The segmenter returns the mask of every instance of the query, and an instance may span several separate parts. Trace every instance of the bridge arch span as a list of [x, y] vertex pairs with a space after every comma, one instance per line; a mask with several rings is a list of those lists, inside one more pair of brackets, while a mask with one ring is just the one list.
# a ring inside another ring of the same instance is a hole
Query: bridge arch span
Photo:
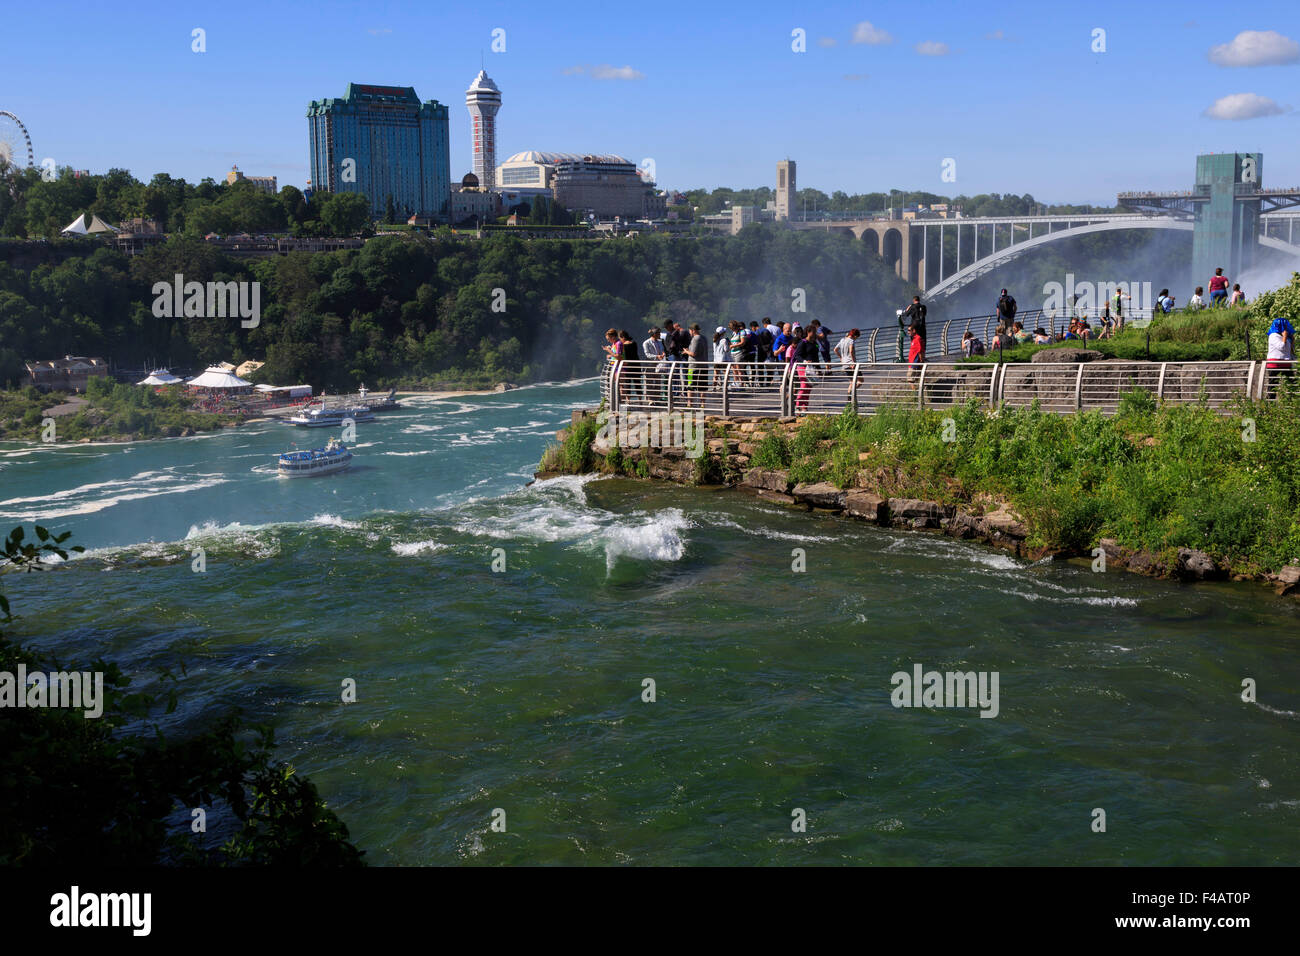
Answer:
[[[1167, 229], [1192, 231], [1193, 223], [1189, 220], [1149, 217], [1093, 223], [1048, 233], [1003, 247], [956, 272], [924, 291], [927, 300], [949, 295], [1004, 263], [1046, 243], [1094, 233], [1123, 230], [1144, 229]], [[1286, 248], [1287, 244], [1281, 240], [1274, 240], [1279, 247]]]

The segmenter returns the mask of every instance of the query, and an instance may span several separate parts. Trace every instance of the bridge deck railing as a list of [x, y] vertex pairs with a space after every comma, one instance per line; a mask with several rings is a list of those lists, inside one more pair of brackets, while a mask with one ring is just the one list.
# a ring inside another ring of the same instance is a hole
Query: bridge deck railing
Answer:
[[1275, 398], [1278, 378], [1290, 371], [1269, 368], [1260, 361], [1032, 363], [874, 362], [849, 364], [792, 362], [740, 363], [625, 361], [608, 364], [601, 375], [601, 397], [609, 411], [671, 412], [700, 411], [708, 415], [738, 418], [783, 417], [808, 414], [838, 414], [847, 408], [869, 416], [885, 406], [914, 405], [919, 408], [951, 408], [975, 399], [986, 406], [1029, 407], [1036, 401], [1044, 410], [1061, 413], [1095, 410], [1114, 415], [1124, 394], [1141, 389], [1158, 401], [1187, 404], [1200, 402], [1222, 411], [1240, 398]]

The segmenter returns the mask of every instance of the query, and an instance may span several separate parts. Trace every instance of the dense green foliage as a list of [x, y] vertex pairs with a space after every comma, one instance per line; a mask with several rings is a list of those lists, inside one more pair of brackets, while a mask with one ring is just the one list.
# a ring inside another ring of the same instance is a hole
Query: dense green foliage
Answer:
[[[88, 383], [85, 399], [89, 403], [73, 414], [55, 418], [55, 441], [66, 442], [130, 435], [140, 438], [170, 437], [182, 434], [187, 429], [202, 431], [214, 429], [234, 420], [232, 416], [190, 410], [194, 402], [175, 386], [159, 390], [115, 382], [106, 378], [95, 378]], [[64, 393], [43, 393], [29, 386], [21, 390], [0, 391], [0, 439], [40, 440], [44, 429], [44, 411], [72, 398]]]
[[[1158, 407], [1146, 393], [1126, 397], [1116, 418], [1107, 418], [1097, 412], [1068, 415], [1005, 407], [990, 415], [977, 401], [953, 410], [884, 409], [870, 418], [847, 412], [836, 418], [809, 418], [791, 442], [768, 437], [752, 462], [766, 468], [789, 468], [792, 480], [828, 480], [842, 487], [873, 487], [883, 494], [960, 504], [994, 499], [1009, 502], [1029, 523], [1039, 545], [1076, 552], [1090, 549], [1100, 537], [1114, 537], [1122, 546], [1157, 551], [1186, 547], [1203, 549], [1235, 570], [1256, 574], [1300, 561], [1300, 393], [1287, 389], [1277, 402], [1246, 403], [1233, 416], [1195, 405]], [[944, 441], [944, 419], [955, 421], [955, 441]], [[1243, 418], [1253, 419], [1255, 441], [1244, 440]]]
[[[250, 733], [233, 713], [210, 720], [202, 732], [160, 731], [158, 712], [172, 713], [177, 705], [174, 688], [164, 699], [127, 691], [131, 682], [116, 665], [101, 659], [76, 665], [36, 654], [0, 633], [0, 670], [14, 674], [21, 663], [29, 672], [93, 671], [103, 672], [103, 714], [89, 719], [80, 708], [34, 707], [7, 709], [0, 723], [0, 865], [50, 865], [133, 866], [158, 864], [356, 866], [363, 855], [348, 840], [348, 830], [324, 803], [313, 784], [271, 756], [272, 735], [265, 727]], [[4, 541], [0, 564], [7, 573], [42, 569], [42, 558], [69, 556], [62, 546], [68, 534], [53, 536], [37, 525], [33, 542], [19, 526]], [[193, 833], [191, 809], [206, 809], [208, 833]], [[13, 623], [7, 598], [0, 594], [0, 625]]]
[[76, 176], [64, 168], [54, 180], [42, 180], [40, 169], [9, 167], [0, 160], [0, 236], [54, 238], [81, 213], [95, 214], [114, 227], [123, 220], [138, 218], [157, 220], [166, 232], [194, 236], [210, 234], [289, 232], [302, 236], [351, 236], [367, 229], [371, 218], [368, 198], [355, 193], [319, 194], [308, 202], [300, 190], [289, 184], [275, 194], [265, 193], [246, 180], [229, 184], [206, 178], [196, 185], [160, 172], [146, 184], [135, 179], [127, 170], [113, 169], [102, 175]]
[[[598, 366], [606, 327], [627, 329], [640, 341], [649, 326], [669, 318], [709, 328], [734, 318], [749, 321], [765, 315], [821, 319], [833, 329], [884, 322], [914, 291], [848, 235], [752, 229], [739, 236], [688, 240], [646, 235], [635, 242], [530, 240], [494, 235], [477, 242], [410, 235], [377, 236], [359, 250], [246, 259], [229, 258], [206, 242], [172, 239], [132, 259], [90, 243], [86, 253], [22, 268], [0, 262], [0, 382], [20, 380], [23, 359], [74, 354], [102, 355], [118, 365], [196, 368], [217, 361], [266, 360], [259, 380], [342, 389], [359, 383], [491, 385], [499, 381], [532, 381], [592, 375]], [[261, 322], [256, 329], [243, 329], [238, 319], [156, 318], [152, 312], [154, 282], [170, 282], [178, 272], [188, 281], [258, 281], [261, 288]], [[794, 288], [803, 290], [807, 312], [792, 313]]]

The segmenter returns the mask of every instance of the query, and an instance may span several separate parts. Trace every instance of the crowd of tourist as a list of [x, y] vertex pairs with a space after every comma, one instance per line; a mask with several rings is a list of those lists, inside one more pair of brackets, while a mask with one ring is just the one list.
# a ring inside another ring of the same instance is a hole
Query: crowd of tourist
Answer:
[[798, 410], [806, 409], [811, 388], [824, 375], [832, 374], [837, 366], [848, 368], [860, 361], [856, 346], [861, 332], [852, 328], [833, 346], [833, 332], [815, 318], [805, 327], [799, 321], [776, 324], [767, 316], [761, 322], [751, 321], [748, 326], [737, 320], [715, 327], [710, 338], [697, 322], [688, 328], [673, 320], [647, 330], [648, 337], [638, 344], [627, 330], [607, 329], [604, 349], [609, 363], [641, 360], [654, 365], [635, 365], [619, 378], [624, 398], [634, 401], [656, 389], [662, 393], [667, 386], [672, 363], [685, 363], [674, 380], [682, 391], [683, 405], [703, 404], [705, 391], [722, 389], [729, 379], [734, 388], [777, 385], [790, 365], [799, 384], [795, 403]]
[[[673, 319], [647, 330], [648, 337], [639, 343], [627, 330], [608, 329], [604, 349], [609, 363], [641, 361], [620, 376], [620, 392], [625, 401], [664, 395], [670, 380], [685, 406], [703, 406], [707, 392], [730, 387], [771, 387], [782, 381], [790, 365], [797, 383], [795, 412], [807, 411], [812, 386], [838, 370], [851, 376], [851, 368], [862, 359], [856, 350], [861, 331], [852, 328], [833, 346], [833, 332], [815, 318], [805, 326], [796, 321], [777, 324], [765, 316], [762, 321], [732, 321], [714, 328], [711, 337], [697, 322], [688, 328]], [[979, 356], [1029, 343], [1040, 345], [1076, 341], [1085, 346], [1091, 341], [1111, 338], [1124, 328], [1129, 293], [1119, 289], [1103, 304], [1095, 329], [1086, 314], [1076, 314], [1062, 331], [1037, 325], [1031, 332], [1017, 316], [1016, 299], [1004, 287], [995, 303], [996, 326], [989, 344], [968, 329], [959, 345], [963, 357]], [[907, 308], [898, 310], [898, 361], [909, 365], [909, 381], [913, 381], [926, 355], [926, 305], [915, 295]], [[1209, 281], [1208, 303], [1204, 287], [1197, 286], [1187, 308], [1243, 307], [1246, 299], [1238, 284], [1230, 284], [1220, 267]], [[1294, 360], [1294, 330], [1286, 319], [1278, 319], [1269, 333], [1269, 368], [1289, 368]], [[1155, 303], [1156, 312], [1172, 312], [1175, 299], [1163, 288]], [[686, 363], [677, 376], [669, 376], [673, 363]]]

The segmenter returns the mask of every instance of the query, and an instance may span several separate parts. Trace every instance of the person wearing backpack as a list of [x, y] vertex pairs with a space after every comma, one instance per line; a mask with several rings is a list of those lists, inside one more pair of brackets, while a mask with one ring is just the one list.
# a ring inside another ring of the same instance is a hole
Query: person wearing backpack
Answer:
[[914, 328], [923, 341], [926, 337], [926, 319], [927, 307], [921, 301], [919, 296], [914, 296], [910, 305], [900, 313], [899, 318], [900, 329], [909, 325]]
[[996, 307], [998, 320], [1009, 327], [1014, 319], [1017, 309], [1017, 305], [1014, 297], [1009, 294], [1007, 289], [1002, 289]]

